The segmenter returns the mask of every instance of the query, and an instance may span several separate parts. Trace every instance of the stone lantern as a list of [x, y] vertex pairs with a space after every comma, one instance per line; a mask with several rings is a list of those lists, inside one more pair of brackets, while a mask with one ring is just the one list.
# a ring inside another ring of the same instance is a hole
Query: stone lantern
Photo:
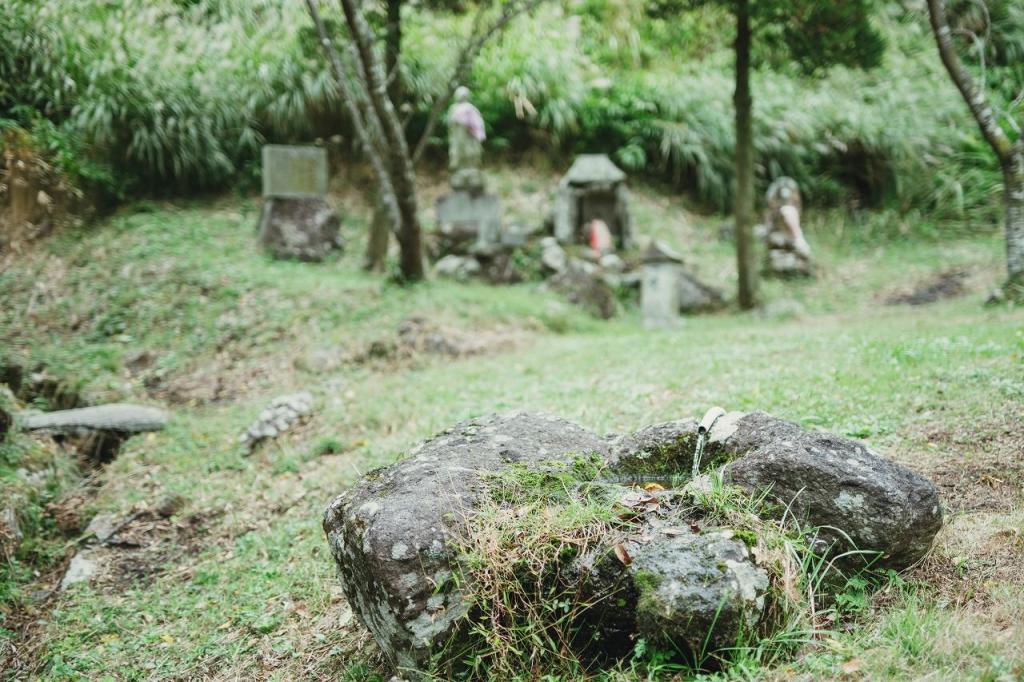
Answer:
[[680, 282], [684, 275], [683, 261], [681, 256], [659, 241], [652, 241], [642, 256], [643, 265], [641, 283], [641, 306], [645, 327], [669, 327], [680, 324]]

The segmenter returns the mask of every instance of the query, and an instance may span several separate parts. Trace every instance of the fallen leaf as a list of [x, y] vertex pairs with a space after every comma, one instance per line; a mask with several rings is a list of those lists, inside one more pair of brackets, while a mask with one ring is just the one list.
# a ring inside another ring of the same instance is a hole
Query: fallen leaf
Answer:
[[616, 556], [622, 564], [628, 566], [632, 562], [632, 558], [622, 543], [616, 543], [613, 548]]
[[174, 637], [168, 634], [164, 634], [159, 638], [168, 645], [172, 645], [175, 641]]
[[859, 659], [855, 658], [847, 661], [842, 664], [841, 669], [843, 673], [850, 674], [854, 673], [859, 671], [861, 667], [861, 663]]
[[643, 486], [643, 489], [648, 492], [652, 492], [663, 491], [666, 489], [661, 485], [655, 482], [651, 482]]

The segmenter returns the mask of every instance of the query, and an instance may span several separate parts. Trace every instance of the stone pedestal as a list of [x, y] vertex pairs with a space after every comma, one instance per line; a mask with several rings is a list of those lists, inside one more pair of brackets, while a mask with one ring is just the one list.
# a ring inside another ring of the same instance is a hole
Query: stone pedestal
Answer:
[[339, 232], [340, 221], [336, 213], [323, 198], [269, 198], [265, 201], [259, 224], [259, 240], [276, 259], [295, 259], [303, 261], [322, 261], [332, 251], [341, 247]]
[[795, 278], [812, 277], [814, 273], [813, 262], [809, 253], [801, 252], [790, 238], [780, 231], [768, 232], [766, 242], [767, 248], [764, 269], [766, 275], [784, 278]]
[[501, 201], [496, 195], [462, 190], [456, 190], [439, 198], [436, 206], [442, 255], [479, 251], [488, 252], [501, 243]]

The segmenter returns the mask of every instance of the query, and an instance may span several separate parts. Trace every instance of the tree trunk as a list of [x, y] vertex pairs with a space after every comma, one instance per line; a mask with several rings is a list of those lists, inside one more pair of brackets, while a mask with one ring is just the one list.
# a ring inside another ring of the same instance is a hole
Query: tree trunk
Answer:
[[1019, 300], [1024, 300], [1024, 140], [1019, 140], [1015, 146], [1015, 151], [1012, 155], [1009, 163], [1004, 165], [1005, 200], [1005, 237], [1006, 241], [1008, 278], [1006, 292], [1009, 297]]
[[362, 73], [373, 111], [379, 121], [388, 152], [388, 167], [400, 216], [398, 239], [400, 247], [400, 269], [404, 280], [413, 281], [422, 279], [425, 274], [421, 243], [421, 232], [418, 213], [413, 162], [400, 120], [386, 91], [386, 77], [373, 49], [373, 34], [354, 0], [340, 0], [362, 69]]
[[399, 209], [401, 216], [401, 225], [397, 237], [400, 248], [399, 266], [403, 279], [410, 281], [422, 280], [425, 275], [421, 238], [421, 233], [415, 188], [415, 177], [410, 157], [406, 153], [404, 157], [396, 159], [396, 189]]
[[[363, 151], [369, 161], [377, 182], [378, 209], [387, 217], [386, 223], [390, 226], [399, 226], [401, 222], [395, 186], [374, 141], [384, 136], [378, 123], [369, 111], [364, 116], [359, 107], [359, 97], [349, 86], [349, 80], [339, 55], [331, 42], [319, 13], [316, 0], [307, 0], [307, 7], [332, 70], [338, 88], [354, 129]], [[385, 237], [383, 249], [386, 255], [387, 241]], [[381, 256], [381, 267], [385, 256]]]
[[736, 137], [736, 187], [734, 203], [738, 280], [738, 298], [741, 309], [751, 309], [756, 305], [757, 291], [757, 273], [752, 230], [754, 221], [753, 164], [752, 98], [750, 88], [750, 53], [751, 49], [750, 0], [737, 0], [736, 7], [735, 76], [736, 80], [734, 96]]
[[401, 12], [403, 0], [387, 0], [386, 7], [385, 66], [389, 81], [388, 94], [395, 108], [400, 110], [402, 103], [402, 99], [404, 95], [400, 68], [402, 35]]
[[369, 228], [367, 246], [364, 259], [364, 269], [371, 272], [380, 272], [384, 270], [390, 238], [393, 226], [386, 206], [378, 199], [374, 210]]

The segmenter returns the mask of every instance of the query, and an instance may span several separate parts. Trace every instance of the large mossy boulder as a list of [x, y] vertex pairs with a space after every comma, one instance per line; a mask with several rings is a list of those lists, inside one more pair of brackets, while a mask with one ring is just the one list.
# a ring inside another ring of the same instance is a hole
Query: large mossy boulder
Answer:
[[[656, 424], [627, 435], [600, 436], [565, 420], [545, 414], [517, 413], [466, 421], [424, 443], [398, 463], [371, 473], [328, 505], [323, 526], [348, 599], [389, 660], [399, 670], [410, 672], [444, 660], [445, 651], [460, 651], [469, 624], [476, 616], [472, 583], [460, 569], [462, 539], [475, 530], [470, 520], [500, 492], [503, 472], [560, 467], [563, 472], [579, 472], [581, 485], [594, 486], [628, 513], [648, 507], [658, 513], [636, 512], [627, 533], [560, 554], [557, 580], [573, 582], [592, 604], [578, 620], [580, 654], [598, 659], [628, 655], [637, 637], [682, 652], [729, 646], [759, 623], [768, 596], [768, 576], [729, 528], [703, 528], [689, 521], [701, 513], [678, 499], [700, 499], [682, 489], [690, 483], [699, 427], [694, 419]], [[839, 530], [819, 530], [822, 551], [835, 551], [830, 542], [848, 536], [860, 549], [881, 553], [887, 566], [904, 567], [924, 555], [941, 523], [937, 492], [933, 484], [851, 440], [809, 431], [761, 413], [728, 413], [718, 420], [708, 434], [700, 468], [750, 492], [784, 504], [761, 505], [760, 514], [778, 519], [786, 508], [800, 520], [800, 530], [829, 525]], [[522, 514], [547, 513], [543, 505], [520, 505]], [[502, 505], [516, 507], [515, 495], [501, 495]], [[528, 579], [546, 581], [549, 576], [533, 575]], [[596, 461], [600, 480], [593, 479]]]

